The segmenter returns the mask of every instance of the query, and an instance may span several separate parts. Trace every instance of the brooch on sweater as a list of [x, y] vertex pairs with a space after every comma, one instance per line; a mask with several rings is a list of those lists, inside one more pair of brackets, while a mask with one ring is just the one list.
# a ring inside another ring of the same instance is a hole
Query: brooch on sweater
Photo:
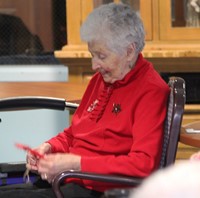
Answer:
[[120, 111], [121, 113], [121, 105], [119, 104], [115, 104], [114, 102], [112, 112], [113, 113], [117, 115]]
[[93, 103], [89, 106], [87, 110], [88, 112], [92, 112], [98, 103], [99, 102], [96, 98], [95, 102], [94, 100]]

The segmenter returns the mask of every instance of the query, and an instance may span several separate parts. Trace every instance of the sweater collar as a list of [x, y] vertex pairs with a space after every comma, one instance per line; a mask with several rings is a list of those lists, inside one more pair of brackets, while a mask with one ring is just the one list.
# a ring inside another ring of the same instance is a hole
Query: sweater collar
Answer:
[[144, 59], [142, 54], [140, 53], [138, 56], [137, 60], [135, 64], [135, 67], [132, 67], [134, 68], [129, 71], [131, 72], [128, 72], [122, 80], [115, 81], [113, 84], [107, 83], [105, 83], [106, 87], [110, 87], [117, 88], [123, 86], [127, 84], [131, 81], [135, 79], [141, 70], [141, 68], [142, 68], [145, 66], [144, 62], [145, 64], [145, 59]]

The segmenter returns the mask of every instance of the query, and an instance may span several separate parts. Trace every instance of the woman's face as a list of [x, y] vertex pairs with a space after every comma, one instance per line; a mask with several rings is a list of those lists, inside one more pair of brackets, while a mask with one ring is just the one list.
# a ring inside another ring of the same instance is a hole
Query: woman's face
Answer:
[[106, 45], [103, 44], [99, 42], [90, 42], [88, 45], [89, 50], [92, 56], [92, 68], [95, 72], [96, 71], [100, 72], [105, 82], [109, 83], [113, 83], [118, 80], [122, 80], [126, 74], [130, 71], [128, 58], [126, 52], [119, 54], [115, 53], [107, 48]]

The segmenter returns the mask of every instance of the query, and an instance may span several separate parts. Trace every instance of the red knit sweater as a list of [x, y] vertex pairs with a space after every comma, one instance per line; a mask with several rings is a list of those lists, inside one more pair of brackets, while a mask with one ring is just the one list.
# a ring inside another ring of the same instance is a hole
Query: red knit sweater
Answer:
[[[96, 73], [90, 82], [83, 97], [79, 107], [74, 114], [71, 126], [59, 134], [55, 137], [48, 141], [52, 146], [52, 152], [67, 152], [81, 155], [81, 170], [83, 171], [99, 173], [132, 176], [147, 176], [158, 167], [160, 159], [164, 125], [164, 121], [166, 113], [167, 101], [169, 93], [169, 87], [161, 78], [157, 72], [153, 69], [152, 65], [143, 58], [140, 53], [135, 67], [127, 74], [123, 80], [117, 81], [113, 84], [106, 84], [100, 74]], [[103, 183], [99, 183], [94, 181], [80, 181], [85, 187], [99, 191], [103, 191], [110, 188], [119, 187]]]

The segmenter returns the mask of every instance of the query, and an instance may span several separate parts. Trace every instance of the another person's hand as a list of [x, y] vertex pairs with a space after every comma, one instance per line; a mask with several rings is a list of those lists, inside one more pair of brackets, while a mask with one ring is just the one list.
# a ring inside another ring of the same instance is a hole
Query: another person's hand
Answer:
[[62, 153], [56, 153], [54, 154], [49, 154], [44, 156], [44, 158], [40, 158], [37, 163], [37, 168], [38, 172], [41, 176], [42, 179], [46, 180], [50, 183], [51, 183], [55, 176], [59, 173], [69, 170], [80, 170], [81, 168], [80, 164], [81, 158], [80, 156], [72, 154]]
[[200, 160], [200, 151], [198, 152], [197, 152], [191, 155], [190, 159], [193, 160]]

